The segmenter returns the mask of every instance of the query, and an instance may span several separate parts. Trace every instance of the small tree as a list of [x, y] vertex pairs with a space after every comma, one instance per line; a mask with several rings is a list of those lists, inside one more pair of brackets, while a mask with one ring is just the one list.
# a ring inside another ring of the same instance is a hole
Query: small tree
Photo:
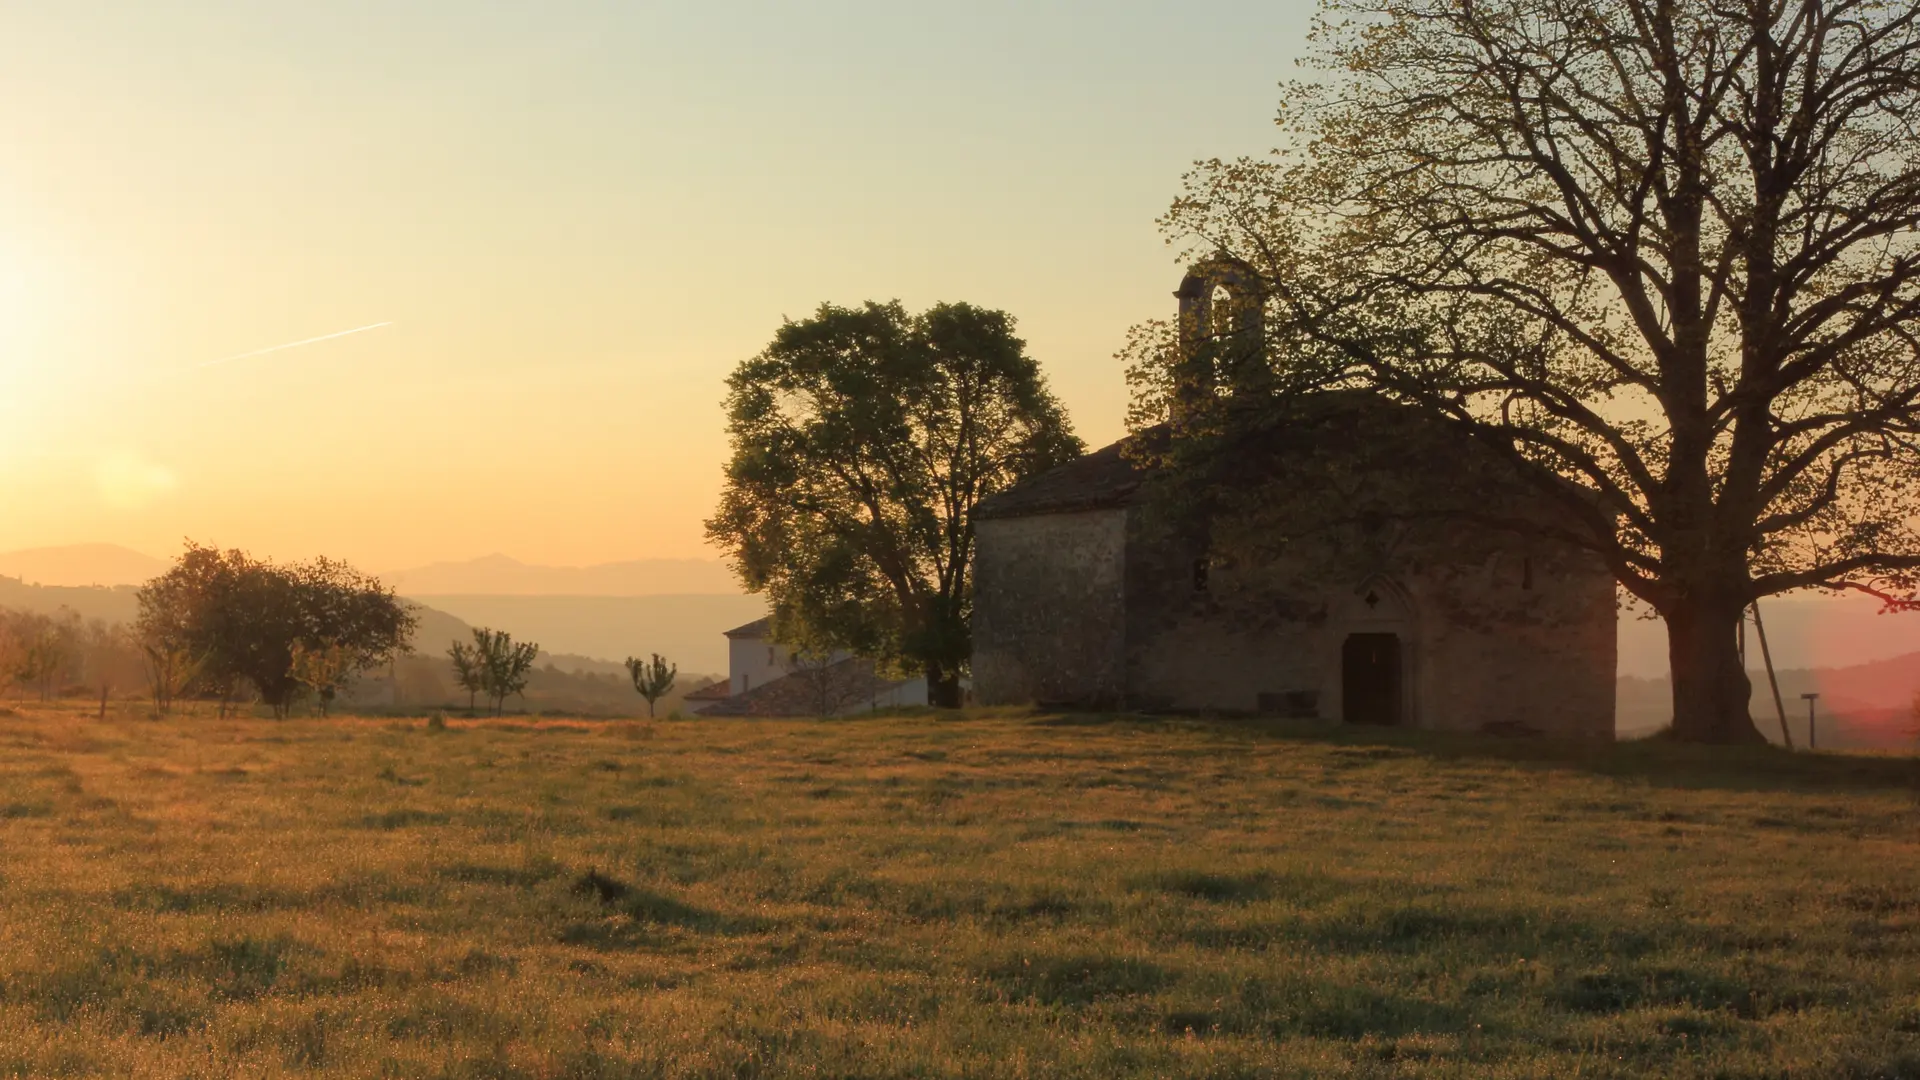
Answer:
[[86, 675], [99, 692], [99, 719], [105, 720], [108, 704], [114, 688], [139, 681], [143, 654], [127, 628], [121, 624], [108, 624], [101, 620], [94, 620], [86, 626], [82, 639], [82, 651]]
[[331, 701], [335, 698], [340, 687], [354, 669], [354, 658], [350, 650], [337, 641], [315, 647], [296, 641], [291, 650], [289, 676], [313, 693], [319, 702], [322, 717], [329, 715]]
[[185, 649], [160, 639], [141, 637], [139, 644], [144, 673], [154, 705], [155, 717], [170, 715], [175, 699], [196, 679], [204, 665], [204, 654], [196, 656]]
[[485, 664], [478, 646], [482, 631], [475, 630], [476, 645], [469, 645], [456, 640], [451, 643], [449, 653], [455, 673], [456, 685], [469, 691], [469, 715], [475, 711], [477, 694], [487, 687]]
[[51, 700], [59, 687], [62, 676], [68, 674], [78, 661], [79, 617], [70, 615], [64, 620], [33, 614], [20, 617], [16, 634], [20, 643], [15, 662], [15, 675], [20, 681], [32, 685], [42, 701]]
[[27, 642], [21, 669], [21, 680], [34, 686], [41, 701], [51, 700], [55, 677], [64, 660], [60, 650], [60, 640], [49, 630], [43, 629]]
[[493, 703], [496, 716], [502, 714], [506, 697], [523, 694], [539, 650], [536, 643], [516, 643], [507, 632], [475, 627], [474, 633], [483, 679], [483, 686]]
[[6, 613], [0, 611], [0, 695], [4, 695], [18, 680], [22, 661], [23, 644], [13, 620], [5, 617]]
[[627, 657], [625, 664], [635, 689], [647, 702], [650, 720], [654, 717], [656, 702], [672, 689], [677, 671], [677, 665], [670, 666], [660, 654], [652, 653], [650, 662], [644, 662], [634, 657]]

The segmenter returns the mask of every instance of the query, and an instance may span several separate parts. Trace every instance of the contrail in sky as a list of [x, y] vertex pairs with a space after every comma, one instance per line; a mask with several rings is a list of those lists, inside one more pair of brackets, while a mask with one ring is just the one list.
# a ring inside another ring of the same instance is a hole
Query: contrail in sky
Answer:
[[202, 362], [199, 367], [208, 367], [304, 346], [324, 341], [369, 331], [392, 325], [390, 320], [355, 328], [327, 334], [242, 353], [224, 358]]

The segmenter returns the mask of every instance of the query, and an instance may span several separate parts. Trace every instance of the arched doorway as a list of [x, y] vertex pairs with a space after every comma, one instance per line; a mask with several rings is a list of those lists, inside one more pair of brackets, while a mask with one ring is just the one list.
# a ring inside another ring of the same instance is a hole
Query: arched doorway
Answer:
[[1349, 634], [1342, 646], [1342, 684], [1343, 720], [1348, 723], [1392, 726], [1402, 723], [1403, 679], [1401, 642], [1397, 633], [1370, 631]]
[[1334, 605], [1331, 644], [1338, 646], [1340, 717], [1347, 723], [1417, 726], [1422, 722], [1415, 694], [1419, 621], [1410, 594], [1391, 574], [1374, 573]]

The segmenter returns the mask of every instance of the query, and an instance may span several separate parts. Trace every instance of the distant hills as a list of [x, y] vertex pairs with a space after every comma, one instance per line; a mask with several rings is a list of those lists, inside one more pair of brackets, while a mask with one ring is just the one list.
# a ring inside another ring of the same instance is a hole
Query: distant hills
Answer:
[[[471, 560], [440, 563], [378, 575], [403, 595], [470, 623], [503, 629], [554, 652], [614, 661], [658, 651], [688, 671], [727, 671], [726, 630], [763, 616], [765, 600], [742, 594], [726, 565], [716, 560], [648, 559], [575, 567], [535, 565], [497, 554]], [[423, 629], [420, 649], [430, 640]]]
[[[1920, 745], [1920, 721], [1913, 715], [1913, 699], [1920, 691], [1920, 651], [1886, 659], [1843, 667], [1780, 669], [1777, 674], [1788, 727], [1797, 746], [1807, 747], [1807, 703], [1800, 694], [1820, 693], [1817, 705], [1820, 746], [1827, 748], [1912, 748]], [[1643, 734], [1666, 725], [1671, 717], [1671, 687], [1667, 679], [1626, 676], [1617, 681], [1616, 724], [1622, 735]], [[1776, 744], [1782, 741], [1780, 714], [1763, 668], [1756, 666], [1748, 673], [1753, 686], [1749, 711], [1760, 731]]]
[[725, 564], [717, 560], [685, 559], [645, 559], [576, 567], [559, 567], [528, 564], [499, 553], [465, 561], [436, 563], [420, 567], [382, 573], [378, 577], [408, 596], [454, 595], [628, 597], [705, 594], [740, 596], [742, 591]]
[[[678, 663], [683, 673], [727, 672], [727, 646], [721, 632], [765, 612], [755, 605], [747, 618], [736, 618], [741, 597], [668, 597], [664, 598], [607, 598], [615, 605], [632, 605], [626, 612], [602, 612], [587, 622], [592, 629], [587, 635], [567, 632], [565, 611], [532, 620], [532, 629], [502, 620], [480, 623], [507, 630], [522, 640], [534, 640], [542, 646], [541, 666], [550, 662], [562, 670], [625, 675], [611, 648], [583, 651], [572, 646], [582, 640], [618, 645], [628, 643], [617, 658], [641, 651], [661, 651]], [[68, 610], [87, 620], [131, 624], [138, 614], [135, 586], [89, 587], [28, 585], [12, 577], [0, 577], [0, 609], [56, 615]], [[419, 654], [442, 658], [452, 640], [470, 640], [472, 623], [454, 613], [414, 600], [419, 621], [412, 644]], [[481, 609], [483, 614], [514, 616], [514, 612]], [[703, 612], [701, 600], [718, 601]], [[561, 633], [540, 633], [557, 627]]]
[[136, 586], [128, 584], [113, 587], [87, 586], [55, 586], [32, 584], [8, 576], [0, 578], [0, 609], [40, 613], [52, 615], [66, 609], [87, 620], [99, 619], [108, 623], [131, 623], [137, 616]]
[[[1853, 594], [1839, 597], [1817, 596], [1770, 598], [1760, 603], [1775, 666], [1781, 669], [1845, 668], [1920, 651], [1920, 612], [1880, 614], [1881, 603], [1869, 597]], [[1662, 677], [1668, 672], [1666, 626], [1660, 619], [1639, 619], [1624, 610], [1620, 616], [1618, 674], [1648, 678]], [[1757, 634], [1748, 634], [1749, 668], [1763, 669]]]
[[[430, 595], [409, 594], [412, 599], [472, 624], [505, 629], [524, 640], [533, 640], [549, 651], [614, 660], [660, 652], [686, 671], [727, 672], [728, 648], [723, 632], [766, 615], [766, 602], [760, 597], [734, 595], [576, 596]], [[447, 642], [430, 639], [424, 630], [416, 638], [416, 648], [445, 650]]]
[[[442, 654], [452, 639], [468, 637], [470, 625], [490, 626], [536, 642], [564, 669], [618, 670], [612, 665], [627, 656], [661, 652], [687, 672], [724, 672], [728, 669], [725, 630], [765, 615], [764, 600], [741, 594], [723, 564], [712, 560], [639, 560], [586, 567], [539, 566], [496, 555], [463, 562], [447, 562], [379, 576], [423, 609], [414, 645], [421, 653]], [[136, 616], [135, 588], [167, 569], [165, 561], [109, 543], [33, 549], [0, 554], [0, 608], [53, 613], [64, 607], [90, 619], [130, 623]]]
[[[715, 559], [643, 559], [576, 567], [530, 564], [499, 553], [469, 560], [443, 562], [377, 574], [382, 581], [406, 595], [581, 596], [614, 597], [708, 594], [738, 596], [742, 593], [728, 566]], [[24, 549], [0, 554], [0, 576], [19, 579], [22, 583], [61, 587], [140, 585], [166, 570], [169, 561], [113, 544], [92, 543]]]
[[165, 571], [168, 565], [165, 561], [118, 545], [99, 543], [26, 549], [0, 554], [0, 576], [18, 579], [24, 583], [63, 587], [139, 585]]

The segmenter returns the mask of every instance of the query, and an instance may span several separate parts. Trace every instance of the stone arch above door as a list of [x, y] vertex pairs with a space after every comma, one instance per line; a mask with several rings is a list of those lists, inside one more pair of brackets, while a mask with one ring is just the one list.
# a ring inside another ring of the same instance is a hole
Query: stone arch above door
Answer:
[[1364, 579], [1341, 604], [1340, 621], [1349, 625], [1388, 629], [1398, 626], [1406, 626], [1409, 635], [1416, 620], [1416, 611], [1411, 593], [1393, 577], [1384, 573], [1375, 573]]
[[1328, 657], [1331, 689], [1340, 695], [1337, 715], [1346, 718], [1349, 710], [1346, 671], [1350, 640], [1359, 637], [1372, 638], [1388, 634], [1397, 640], [1397, 671], [1394, 689], [1393, 723], [1416, 725], [1421, 724], [1418, 691], [1421, 647], [1417, 606], [1409, 590], [1392, 574], [1377, 572], [1363, 578], [1358, 585], [1337, 598], [1329, 619]]

